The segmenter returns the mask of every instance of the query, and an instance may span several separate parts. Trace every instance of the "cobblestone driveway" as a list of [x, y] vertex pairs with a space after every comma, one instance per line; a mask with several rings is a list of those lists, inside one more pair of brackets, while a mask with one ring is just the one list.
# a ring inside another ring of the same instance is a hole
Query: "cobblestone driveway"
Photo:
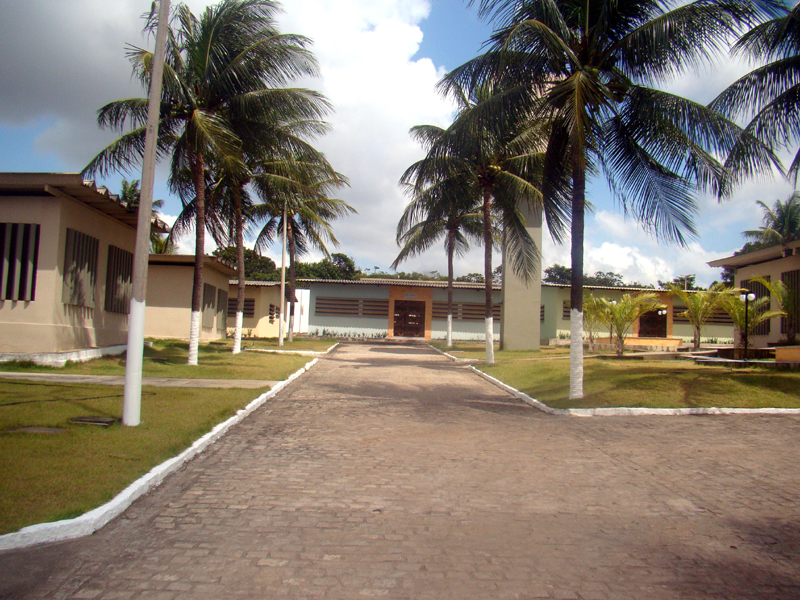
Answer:
[[800, 419], [786, 416], [618, 417], [584, 419], [548, 416], [524, 405], [428, 348], [352, 345], [341, 347], [151, 494], [134, 504], [126, 514], [89, 539], [0, 554], [0, 597], [194, 600], [244, 598], [534, 599], [800, 599], [800, 516], [798, 512]]

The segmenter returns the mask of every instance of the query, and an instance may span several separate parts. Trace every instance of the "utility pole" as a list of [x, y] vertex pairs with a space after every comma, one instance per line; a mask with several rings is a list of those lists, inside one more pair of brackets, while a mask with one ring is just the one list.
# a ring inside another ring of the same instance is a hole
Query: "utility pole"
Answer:
[[141, 410], [141, 396], [147, 278], [150, 248], [150, 236], [156, 153], [165, 49], [169, 10], [169, 0], [160, 0], [159, 5], [156, 45], [150, 83], [142, 176], [141, 181], [142, 185], [139, 206], [132, 278], [132, 292], [130, 307], [122, 422], [125, 426], [136, 426], [140, 424]]
[[286, 200], [284, 200], [283, 211], [282, 253], [281, 256], [281, 275], [280, 298], [279, 333], [278, 345], [283, 347], [285, 330], [283, 319], [285, 314], [285, 271], [286, 253], [287, 231], [287, 225], [286, 221], [287, 215], [287, 209]]

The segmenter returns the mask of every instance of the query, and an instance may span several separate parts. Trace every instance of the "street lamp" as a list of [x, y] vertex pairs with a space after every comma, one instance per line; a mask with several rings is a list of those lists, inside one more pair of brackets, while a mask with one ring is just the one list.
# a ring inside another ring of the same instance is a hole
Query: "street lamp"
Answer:
[[745, 303], [745, 326], [743, 334], [744, 334], [744, 360], [746, 361], [748, 358], [748, 329], [749, 331], [748, 320], [749, 315], [748, 312], [748, 304], [756, 299], [756, 294], [751, 292], [740, 294], [739, 299]]

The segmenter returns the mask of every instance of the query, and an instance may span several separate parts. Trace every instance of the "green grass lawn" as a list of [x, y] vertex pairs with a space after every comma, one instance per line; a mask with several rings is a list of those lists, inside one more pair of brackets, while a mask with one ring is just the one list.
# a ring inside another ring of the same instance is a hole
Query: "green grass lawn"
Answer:
[[[646, 407], [657, 408], [712, 407], [739, 408], [756, 408], [775, 407], [800, 408], [800, 373], [768, 370], [762, 368], [732, 369], [722, 366], [699, 366], [690, 361], [627, 360], [587, 358], [584, 363], [584, 399], [569, 401], [569, 364], [568, 353], [560, 360], [536, 360], [536, 353], [497, 352], [495, 365], [475, 365], [482, 371], [554, 408]], [[538, 355], [542, 358], [554, 356], [548, 349]]]
[[[176, 455], [217, 424], [230, 416], [266, 390], [235, 390], [144, 387], [142, 397], [142, 425], [127, 428], [117, 423], [107, 428], [70, 423], [69, 418], [77, 416], [121, 416], [123, 393], [122, 387], [36, 383], [32, 382], [0, 380], [0, 535], [28, 525], [74, 517], [105, 503], [133, 481], [163, 461]], [[51, 434], [13, 431], [23, 427], [60, 428], [61, 433]]]
[[[212, 343], [199, 345], [198, 366], [187, 366], [188, 342], [173, 340], [154, 340], [152, 347], [145, 347], [143, 369], [143, 376], [160, 377], [230, 379], [283, 380], [308, 362], [310, 358], [299, 355], [266, 355], [262, 353], [243, 352], [233, 356], [229, 345]], [[31, 372], [47, 372], [89, 375], [125, 375], [125, 354], [118, 356], [104, 357], [81, 363], [69, 363], [63, 367], [46, 367], [27, 362], [0, 363], [0, 371]]]

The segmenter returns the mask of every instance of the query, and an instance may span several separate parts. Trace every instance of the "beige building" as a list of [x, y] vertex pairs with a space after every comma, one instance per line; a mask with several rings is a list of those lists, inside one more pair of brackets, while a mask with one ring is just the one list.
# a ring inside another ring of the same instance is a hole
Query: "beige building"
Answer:
[[[734, 270], [734, 282], [736, 287], [747, 289], [759, 296], [769, 295], [767, 288], [758, 282], [751, 281], [756, 278], [763, 278], [773, 281], [781, 281], [794, 291], [795, 298], [800, 298], [800, 241], [795, 241], [783, 246], [776, 246], [744, 254], [724, 258], [707, 263], [713, 267], [722, 267]], [[748, 342], [754, 346], [765, 346], [779, 342], [785, 337], [786, 318], [774, 318], [758, 327]], [[800, 306], [796, 306], [795, 322], [800, 321]], [[771, 308], [779, 309], [774, 299], [771, 302]]]
[[[242, 333], [243, 337], [276, 338], [279, 334], [280, 298], [280, 282], [266, 281], [246, 281]], [[234, 279], [230, 284], [228, 295], [228, 306], [227, 310], [228, 322], [228, 330], [231, 336], [234, 330], [238, 289], [238, 282]]]
[[137, 214], [104, 188], [98, 188], [78, 174], [0, 173], [0, 353], [50, 353], [97, 347], [124, 345], [127, 340], [128, 316]]
[[[189, 339], [191, 316], [191, 306], [194, 264], [194, 255], [151, 255], [149, 261], [145, 322], [145, 336], [155, 338]], [[200, 341], [208, 341], [226, 338], [227, 330], [227, 314], [230, 279], [236, 272], [234, 268], [217, 258], [206, 255], [203, 270], [203, 300], [202, 307]]]

